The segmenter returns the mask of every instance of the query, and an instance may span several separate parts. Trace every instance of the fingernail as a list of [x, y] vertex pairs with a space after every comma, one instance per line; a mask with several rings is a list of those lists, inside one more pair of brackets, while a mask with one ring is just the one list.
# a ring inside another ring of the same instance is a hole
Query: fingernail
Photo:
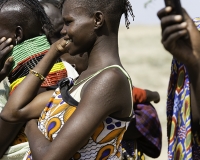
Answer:
[[181, 23], [182, 28], [183, 27], [186, 27], [187, 26], [187, 22], [185, 22]]
[[172, 10], [172, 7], [170, 6], [168, 6], [164, 9], [168, 12]]
[[10, 48], [13, 48], [13, 45], [10, 45]]
[[12, 40], [12, 38], [8, 38], [7, 41], [9, 44]]
[[5, 41], [7, 39], [4, 37], [2, 37], [0, 41]]
[[182, 20], [182, 16], [178, 15], [177, 14], [174, 18], [176, 19], [174, 20]]
[[10, 56], [8, 59], [9, 62], [13, 62], [13, 56]]

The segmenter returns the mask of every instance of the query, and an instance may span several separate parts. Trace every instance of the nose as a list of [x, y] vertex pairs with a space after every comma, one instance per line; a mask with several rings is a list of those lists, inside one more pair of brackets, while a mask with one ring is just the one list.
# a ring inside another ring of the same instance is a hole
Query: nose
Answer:
[[65, 25], [64, 25], [61, 31], [60, 32], [60, 33], [62, 36], [66, 36], [67, 34], [67, 30]]

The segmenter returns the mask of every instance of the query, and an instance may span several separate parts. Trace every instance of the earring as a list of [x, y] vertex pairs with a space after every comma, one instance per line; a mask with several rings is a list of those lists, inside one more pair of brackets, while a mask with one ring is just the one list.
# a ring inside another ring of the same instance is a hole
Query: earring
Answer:
[[16, 46], [18, 44], [18, 40], [16, 38], [15, 42], [16, 40]]

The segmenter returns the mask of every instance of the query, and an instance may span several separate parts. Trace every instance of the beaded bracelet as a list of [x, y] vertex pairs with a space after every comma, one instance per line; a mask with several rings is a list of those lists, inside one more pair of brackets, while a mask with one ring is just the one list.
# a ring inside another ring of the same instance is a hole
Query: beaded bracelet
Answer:
[[34, 75], [40, 79], [42, 81], [46, 80], [45, 79], [45, 77], [36, 71], [35, 70], [31, 70], [28, 72]]

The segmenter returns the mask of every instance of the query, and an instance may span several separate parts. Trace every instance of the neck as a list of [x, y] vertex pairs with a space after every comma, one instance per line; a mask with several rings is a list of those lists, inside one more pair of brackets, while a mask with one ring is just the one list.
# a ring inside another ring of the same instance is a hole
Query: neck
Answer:
[[107, 66], [116, 64], [121, 65], [120, 58], [119, 59], [118, 41], [118, 36], [115, 34], [107, 36], [104, 35], [97, 39], [97, 40], [95, 43], [93, 48], [89, 54], [89, 59], [88, 70], [98, 70], [103, 68]]

